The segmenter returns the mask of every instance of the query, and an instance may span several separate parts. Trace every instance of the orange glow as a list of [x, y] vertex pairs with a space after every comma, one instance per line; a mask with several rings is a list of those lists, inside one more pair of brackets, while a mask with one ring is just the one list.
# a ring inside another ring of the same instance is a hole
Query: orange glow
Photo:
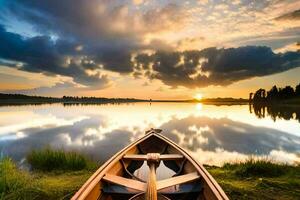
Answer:
[[195, 95], [195, 99], [199, 101], [200, 100], [202, 99], [202, 94], [199, 93]]

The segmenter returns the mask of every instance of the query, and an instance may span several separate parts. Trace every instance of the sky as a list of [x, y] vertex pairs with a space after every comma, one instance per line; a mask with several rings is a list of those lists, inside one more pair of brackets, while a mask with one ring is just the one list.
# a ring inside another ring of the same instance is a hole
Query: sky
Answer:
[[268, 89], [275, 85], [282, 87], [286, 85], [296, 86], [300, 81], [300, 0], [173, 0], [88, 0], [0, 0], [0, 92], [50, 96], [61, 96], [65, 95], [109, 97], [128, 97], [148, 99], [189, 99], [200, 93], [205, 98], [222, 97], [248, 97], [250, 93], [262, 87]]

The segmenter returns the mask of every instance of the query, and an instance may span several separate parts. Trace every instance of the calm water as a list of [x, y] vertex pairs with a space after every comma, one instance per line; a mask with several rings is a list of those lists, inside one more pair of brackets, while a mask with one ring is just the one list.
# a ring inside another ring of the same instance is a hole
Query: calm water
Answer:
[[268, 157], [277, 161], [291, 163], [300, 162], [300, 123], [297, 119], [296, 113], [290, 113], [290, 117], [281, 117], [274, 120], [273, 114], [264, 113], [250, 110], [248, 105], [221, 106], [183, 103], [139, 103], [115, 105], [94, 105], [64, 106], [60, 104], [32, 106], [9, 106], [0, 107], [0, 149], [2, 154], [11, 156], [18, 161], [22, 161], [28, 151], [48, 145], [58, 148], [82, 152], [99, 161], [104, 161], [116, 152], [136, 139], [144, 135], [144, 131], [152, 127], [163, 129], [165, 135], [192, 153], [201, 163], [220, 165], [225, 162], [245, 159], [252, 155], [260, 157]]

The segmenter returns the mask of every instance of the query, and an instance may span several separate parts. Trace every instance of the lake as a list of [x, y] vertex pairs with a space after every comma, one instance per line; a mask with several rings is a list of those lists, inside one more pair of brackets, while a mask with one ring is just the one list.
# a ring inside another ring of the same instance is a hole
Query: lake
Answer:
[[292, 164], [300, 161], [300, 131], [299, 112], [288, 112], [288, 118], [286, 112], [272, 114], [269, 109], [265, 111], [249, 109], [249, 105], [226, 105], [220, 106], [195, 103], [132, 103], [128, 104], [77, 105], [52, 104], [15, 106], [0, 106], [0, 148], [1, 154], [10, 156], [19, 162], [23, 162], [26, 155], [30, 150], [48, 146], [81, 152], [102, 163], [115, 153], [130, 143], [144, 135], [146, 130], [153, 128], [159, 128], [163, 130], [163, 134], [168, 137], [187, 150], [203, 164], [221, 165], [225, 162], [233, 162], [246, 159], [250, 156], [269, 158], [275, 161]]

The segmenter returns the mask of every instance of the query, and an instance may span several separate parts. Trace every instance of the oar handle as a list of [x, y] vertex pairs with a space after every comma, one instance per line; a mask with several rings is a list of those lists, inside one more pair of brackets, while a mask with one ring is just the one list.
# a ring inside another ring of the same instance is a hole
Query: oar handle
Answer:
[[147, 189], [145, 195], [145, 199], [148, 200], [157, 200], [157, 193], [156, 176], [156, 169], [159, 165], [160, 161], [160, 154], [156, 153], [148, 153], [147, 156], [147, 163], [149, 167], [149, 173], [147, 183]]

